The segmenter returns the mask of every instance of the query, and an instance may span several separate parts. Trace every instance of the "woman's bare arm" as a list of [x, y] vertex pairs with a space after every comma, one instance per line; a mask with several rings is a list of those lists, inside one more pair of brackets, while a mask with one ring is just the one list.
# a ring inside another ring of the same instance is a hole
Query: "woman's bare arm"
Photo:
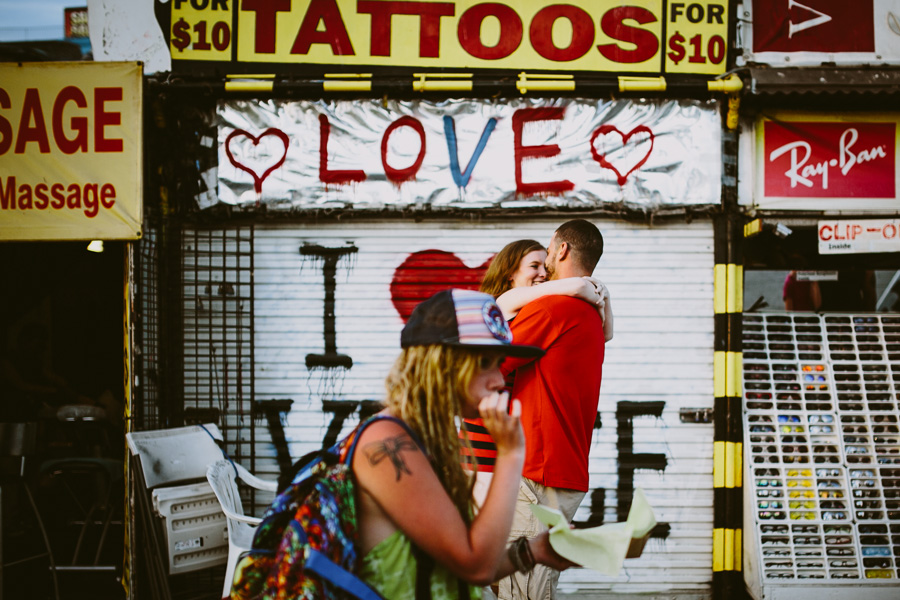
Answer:
[[608, 288], [601, 281], [591, 277], [585, 277], [585, 279], [591, 282], [596, 289], [601, 299], [597, 303], [597, 308], [603, 322], [604, 337], [606, 342], [610, 341], [613, 337], [613, 316]]
[[603, 320], [603, 328], [605, 340], [607, 342], [613, 339], [614, 332], [613, 321], [613, 314], [611, 304], [611, 300], [606, 290], [604, 301], [601, 310], [601, 316]]
[[557, 280], [547, 281], [538, 285], [514, 288], [509, 290], [497, 298], [497, 302], [507, 320], [514, 318], [524, 306], [534, 300], [549, 295], [560, 295], [576, 297], [595, 305], [601, 300], [600, 294], [590, 278], [573, 277]]
[[[481, 402], [480, 413], [498, 448], [494, 474], [488, 494], [476, 517], [468, 527], [442, 486], [429, 460], [401, 426], [389, 421], [380, 421], [367, 428], [360, 437], [359, 448], [353, 460], [353, 467], [360, 489], [373, 499], [385, 517], [423, 550], [458, 576], [475, 585], [487, 585], [496, 579], [508, 561], [505, 550], [512, 523], [519, 482], [524, 459], [524, 437], [519, 420], [521, 406], [515, 401], [512, 415], [507, 414], [506, 394], [493, 394]], [[361, 530], [367, 527], [367, 515], [363, 512], [360, 523]]]

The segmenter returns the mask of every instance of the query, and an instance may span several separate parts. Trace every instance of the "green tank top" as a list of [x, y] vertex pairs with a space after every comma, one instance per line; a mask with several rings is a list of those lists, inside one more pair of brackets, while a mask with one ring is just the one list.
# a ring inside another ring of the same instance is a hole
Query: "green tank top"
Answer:
[[[413, 555], [411, 541], [398, 530], [376, 546], [364, 557], [358, 575], [387, 600], [415, 600], [416, 560]], [[431, 590], [432, 600], [458, 600], [458, 579], [440, 564], [435, 563], [431, 579]], [[472, 600], [481, 600], [481, 588], [469, 585], [469, 593]]]

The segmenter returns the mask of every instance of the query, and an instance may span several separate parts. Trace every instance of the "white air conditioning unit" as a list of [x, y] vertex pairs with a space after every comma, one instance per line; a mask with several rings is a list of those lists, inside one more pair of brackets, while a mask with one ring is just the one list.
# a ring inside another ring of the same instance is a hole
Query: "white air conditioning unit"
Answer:
[[206, 479], [207, 465], [222, 459], [224, 454], [215, 441], [223, 439], [219, 430], [213, 423], [172, 429], [130, 433], [126, 435], [130, 452], [139, 459], [146, 488], [150, 491], [154, 512], [162, 521], [166, 537], [169, 574], [179, 574], [226, 564], [229, 550], [226, 520], [220, 504]]

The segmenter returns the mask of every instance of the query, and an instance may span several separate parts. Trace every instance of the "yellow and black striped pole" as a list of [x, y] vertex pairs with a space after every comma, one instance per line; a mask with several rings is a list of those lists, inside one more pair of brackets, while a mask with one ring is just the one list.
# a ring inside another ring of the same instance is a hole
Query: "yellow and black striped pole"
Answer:
[[742, 372], [741, 332], [743, 296], [743, 270], [739, 254], [741, 234], [734, 225], [734, 220], [727, 215], [716, 217], [714, 228], [714, 255], [715, 259], [714, 298], [715, 321], [714, 328], [714, 451], [713, 476], [714, 498], [713, 543], [713, 599], [723, 600], [743, 597], [744, 590], [742, 570]]

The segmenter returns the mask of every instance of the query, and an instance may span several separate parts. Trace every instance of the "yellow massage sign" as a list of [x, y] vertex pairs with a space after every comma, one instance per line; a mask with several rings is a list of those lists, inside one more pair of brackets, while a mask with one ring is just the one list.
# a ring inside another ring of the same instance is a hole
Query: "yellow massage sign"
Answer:
[[470, 0], [171, 0], [170, 49], [176, 70], [182, 61], [198, 61], [269, 65], [312, 65], [581, 71], [690, 74], [718, 75], [725, 72], [729, 17], [727, 0], [670, 1], [656, 0], [578, 0], [556, 3], [539, 0], [495, 2]]

